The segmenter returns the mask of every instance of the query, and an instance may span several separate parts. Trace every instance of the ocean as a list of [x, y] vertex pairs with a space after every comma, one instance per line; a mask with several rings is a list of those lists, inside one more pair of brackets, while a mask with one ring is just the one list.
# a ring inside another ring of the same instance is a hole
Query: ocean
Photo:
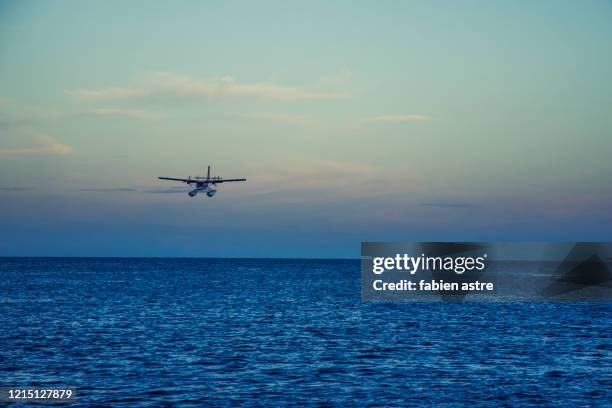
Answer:
[[608, 302], [434, 302], [362, 303], [360, 299], [360, 262], [356, 260], [49, 258], [0, 258], [0, 386], [69, 386], [77, 388], [77, 406], [151, 407], [156, 406], [472, 406], [612, 406], [612, 304]]

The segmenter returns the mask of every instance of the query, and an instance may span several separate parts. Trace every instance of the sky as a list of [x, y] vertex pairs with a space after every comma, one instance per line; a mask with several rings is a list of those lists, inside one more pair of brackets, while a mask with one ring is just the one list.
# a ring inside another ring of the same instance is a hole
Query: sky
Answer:
[[[0, 1], [0, 256], [148, 256], [358, 258], [361, 241], [610, 241], [612, 237], [612, 80], [612, 1], [414, 1], [254, 2], [214, 1], [24, 1]], [[247, 177], [248, 182], [222, 184], [214, 199], [187, 197], [188, 186], [156, 179], [160, 176], [181, 177], [203, 175], [208, 164], [222, 178]]]

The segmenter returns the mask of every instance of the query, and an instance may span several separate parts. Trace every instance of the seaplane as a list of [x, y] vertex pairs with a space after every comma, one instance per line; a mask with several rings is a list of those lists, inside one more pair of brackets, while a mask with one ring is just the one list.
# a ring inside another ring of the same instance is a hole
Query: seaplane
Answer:
[[186, 178], [158, 177], [161, 180], [180, 181], [190, 185], [195, 185], [194, 189], [188, 192], [189, 197], [195, 197], [198, 193], [203, 193], [211, 199], [216, 194], [217, 190], [215, 187], [219, 184], [227, 182], [237, 182], [246, 181], [246, 178], [228, 179], [224, 179], [220, 177], [211, 177], [211, 167], [209, 164], [206, 177], [198, 177], [200, 176]]

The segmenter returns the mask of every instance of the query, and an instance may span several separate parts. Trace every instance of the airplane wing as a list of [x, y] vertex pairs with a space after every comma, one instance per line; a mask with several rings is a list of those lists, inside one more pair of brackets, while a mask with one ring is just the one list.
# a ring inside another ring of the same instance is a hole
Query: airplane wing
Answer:
[[216, 184], [226, 182], [231, 182], [246, 181], [246, 178], [242, 178], [240, 179], [210, 179], [210, 183], [212, 184]]
[[211, 184], [217, 184], [225, 182], [231, 182], [246, 181], [246, 178], [236, 179], [221, 179], [211, 178], [210, 180], [202, 179], [198, 178], [198, 179], [191, 178], [187, 179], [181, 178], [161, 177], [157, 177], [162, 180], [178, 181], [183, 182], [188, 184], [209, 182]]
[[188, 184], [197, 183], [198, 181], [199, 180], [189, 179], [176, 178], [166, 177], [157, 177], [162, 180], [180, 181]]

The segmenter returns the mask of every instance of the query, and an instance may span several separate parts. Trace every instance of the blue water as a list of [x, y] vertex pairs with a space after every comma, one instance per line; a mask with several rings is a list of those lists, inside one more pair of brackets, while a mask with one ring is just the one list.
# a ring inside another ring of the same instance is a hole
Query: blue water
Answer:
[[96, 405], [126, 407], [172, 405], [181, 406], [363, 406], [367, 405], [486, 406], [612, 406], [612, 303], [362, 303], [359, 288], [359, 261], [152, 259], [0, 259], [0, 386], [75, 386], [78, 390], [78, 406]]

